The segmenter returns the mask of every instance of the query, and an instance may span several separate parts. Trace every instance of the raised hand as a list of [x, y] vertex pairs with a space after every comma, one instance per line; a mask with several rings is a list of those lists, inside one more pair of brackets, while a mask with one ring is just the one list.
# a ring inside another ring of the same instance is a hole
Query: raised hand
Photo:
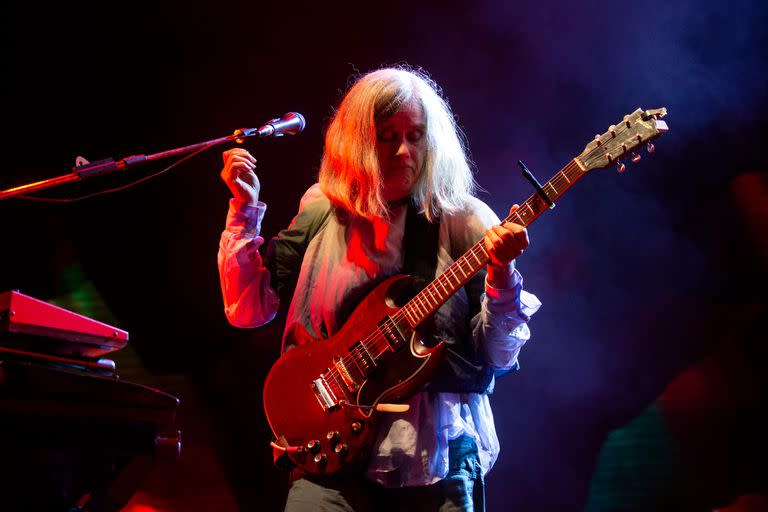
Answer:
[[221, 176], [237, 202], [254, 205], [258, 202], [260, 187], [260, 183], [254, 171], [257, 161], [249, 152], [242, 148], [235, 148], [226, 151], [222, 154], [224, 165]]

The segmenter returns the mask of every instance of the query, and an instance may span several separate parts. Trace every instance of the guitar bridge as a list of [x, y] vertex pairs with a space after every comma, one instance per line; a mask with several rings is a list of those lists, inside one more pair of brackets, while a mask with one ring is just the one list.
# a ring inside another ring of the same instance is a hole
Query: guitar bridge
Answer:
[[349, 392], [352, 393], [356, 392], [359, 387], [359, 385], [351, 374], [351, 370], [347, 366], [342, 358], [335, 358], [334, 364], [339, 376]]

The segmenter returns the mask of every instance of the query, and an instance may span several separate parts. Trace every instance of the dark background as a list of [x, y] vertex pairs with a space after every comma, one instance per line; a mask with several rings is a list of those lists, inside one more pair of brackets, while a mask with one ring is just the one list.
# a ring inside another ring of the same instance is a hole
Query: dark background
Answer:
[[[587, 142], [636, 108], [668, 107], [670, 132], [656, 142], [657, 151], [619, 176], [612, 167], [585, 176], [547, 215], [529, 229], [532, 245], [519, 262], [527, 288], [545, 304], [531, 322], [533, 338], [521, 356], [522, 371], [499, 382], [492, 400], [503, 451], [488, 480], [489, 509], [590, 510], [708, 510], [765, 487], [765, 329], [758, 323], [765, 310], [766, 260], [766, 67], [768, 10], [760, 1], [512, 2], [476, 2], [293, 4], [235, 2], [200, 5], [172, 2], [42, 6], [28, 1], [2, 19], [4, 126], [2, 188], [67, 173], [78, 155], [94, 160], [152, 153], [225, 135], [240, 127], [253, 127], [291, 110], [304, 114], [308, 128], [300, 136], [245, 143], [258, 160], [263, 199], [269, 206], [262, 233], [268, 238], [291, 220], [303, 191], [316, 180], [325, 126], [353, 74], [400, 62], [424, 68], [441, 85], [468, 140], [483, 198], [500, 216], [532, 193], [515, 165], [522, 158], [543, 182], [580, 152]], [[186, 449], [178, 468], [148, 481], [144, 498], [161, 510], [280, 509], [286, 476], [270, 466], [267, 431], [259, 404], [262, 380], [279, 351], [279, 334], [272, 326], [255, 332], [231, 328], [223, 317], [215, 255], [229, 195], [219, 178], [222, 147], [210, 150], [135, 188], [74, 203], [46, 203], [15, 199], [0, 202], [2, 245], [0, 290], [14, 288], [47, 301], [70, 296], [85, 288], [96, 292], [104, 306], [93, 315], [131, 332], [130, 358], [124, 355], [130, 378], [177, 393], [185, 404], [181, 417]], [[641, 448], [612, 467], [609, 435], [656, 410], [657, 429], [643, 438], [657, 448], [654, 456]], [[124, 184], [162, 169], [163, 162], [39, 194], [51, 197], [73, 197]], [[664, 478], [665, 485], [635, 488], [671, 460], [680, 466]], [[652, 503], [638, 506], [638, 495], [659, 497]], [[623, 506], [602, 505], [610, 493]], [[613, 475], [609, 484], [594, 475]]]

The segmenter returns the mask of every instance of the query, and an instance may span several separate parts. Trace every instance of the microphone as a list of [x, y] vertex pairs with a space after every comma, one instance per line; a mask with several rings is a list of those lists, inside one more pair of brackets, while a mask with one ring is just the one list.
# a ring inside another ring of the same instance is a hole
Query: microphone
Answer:
[[262, 126], [258, 128], [245, 128], [236, 130], [234, 134], [238, 143], [242, 143], [243, 139], [247, 137], [255, 137], [259, 138], [274, 137], [278, 137], [286, 135], [295, 135], [302, 131], [305, 127], [305, 119], [300, 113], [294, 112], [290, 112], [279, 118], [272, 119]]

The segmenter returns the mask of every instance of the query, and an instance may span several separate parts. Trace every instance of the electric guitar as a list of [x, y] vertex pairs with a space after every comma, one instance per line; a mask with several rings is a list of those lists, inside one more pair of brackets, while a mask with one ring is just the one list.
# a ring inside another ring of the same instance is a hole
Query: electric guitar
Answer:
[[[404, 412], [409, 406], [397, 403], [411, 397], [428, 382], [442, 359], [444, 344], [428, 345], [419, 330], [423, 323], [489, 261], [482, 239], [411, 299], [398, 303], [397, 297], [410, 285], [411, 277], [406, 275], [394, 276], [377, 286], [357, 307], [337, 333], [325, 340], [302, 343], [282, 354], [267, 375], [263, 396], [266, 416], [276, 440], [272, 444], [276, 454], [286, 456], [306, 473], [328, 475], [357, 468], [365, 462], [377, 434], [377, 416], [382, 413]], [[661, 118], [666, 115], [666, 108], [652, 110], [638, 109], [587, 144], [584, 150], [543, 185], [504, 221], [527, 227], [588, 171], [617, 164], [621, 173], [625, 166], [619, 159], [630, 153], [633, 163], [641, 159], [633, 150], [644, 144], [651, 153], [654, 148], [651, 142], [669, 129]]]

